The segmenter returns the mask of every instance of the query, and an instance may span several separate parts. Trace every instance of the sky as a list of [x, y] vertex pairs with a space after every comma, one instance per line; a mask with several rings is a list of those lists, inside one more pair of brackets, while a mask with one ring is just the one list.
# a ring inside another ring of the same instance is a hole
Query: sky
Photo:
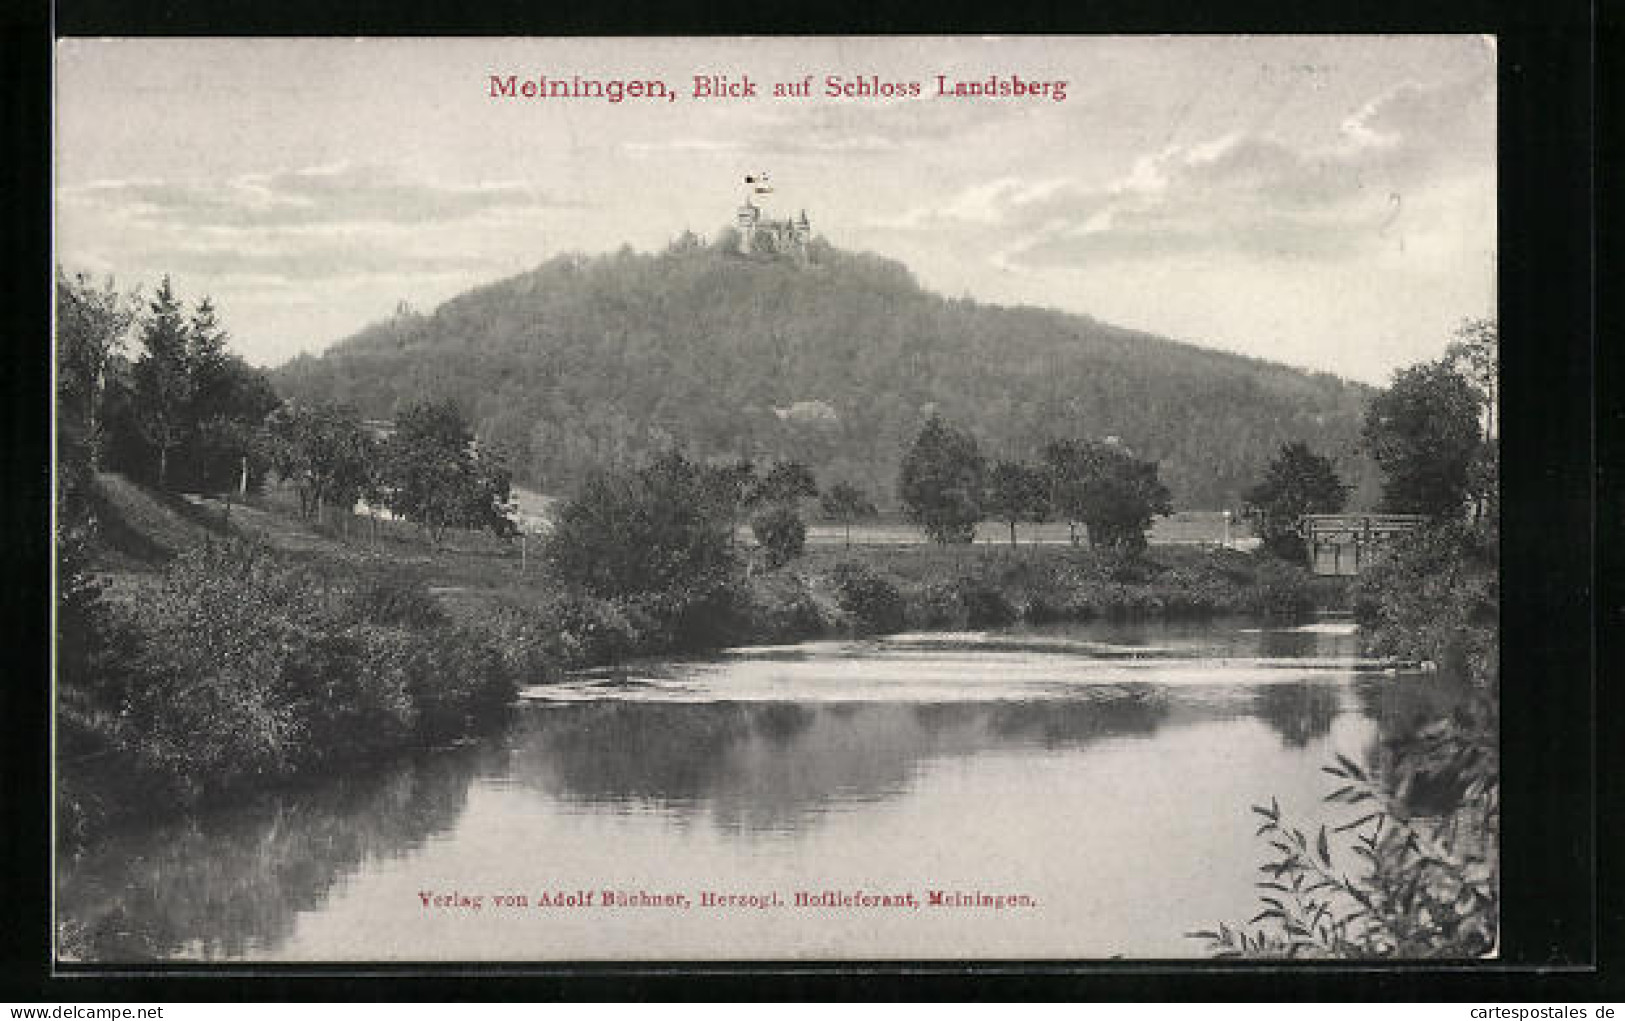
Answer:
[[[1462, 319], [1494, 315], [1496, 230], [1495, 40], [1481, 36], [1143, 37], [574, 39], [77, 39], [58, 42], [56, 72], [56, 245], [59, 264], [147, 291], [166, 273], [184, 298], [212, 297], [239, 353], [265, 367], [323, 348], [408, 303], [418, 311], [566, 252], [657, 251], [686, 230], [715, 237], [747, 194], [746, 175], [768, 174], [773, 192], [756, 198], [770, 217], [807, 211], [815, 236], [903, 261], [925, 287], [952, 297], [1059, 308], [1198, 344], [1380, 384], [1397, 368], [1439, 356]], [[523, 97], [518, 86], [542, 78], [665, 82], [670, 98]], [[942, 83], [1013, 83], [1052, 83], [1043, 95], [941, 95]], [[696, 75], [752, 85], [754, 96], [694, 96]], [[836, 86], [903, 85], [903, 95], [828, 94]], [[492, 77], [515, 76], [515, 96], [492, 95]], [[809, 81], [809, 95], [774, 95], [773, 86]]]

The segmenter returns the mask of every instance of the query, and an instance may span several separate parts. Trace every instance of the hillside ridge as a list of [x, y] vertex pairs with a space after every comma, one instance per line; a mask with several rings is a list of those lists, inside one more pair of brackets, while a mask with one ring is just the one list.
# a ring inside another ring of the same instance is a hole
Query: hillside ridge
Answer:
[[534, 269], [466, 291], [427, 314], [405, 313], [368, 326], [316, 356], [302, 355], [275, 371], [279, 390], [298, 399], [351, 403], [369, 417], [388, 417], [412, 401], [450, 397], [464, 407], [483, 441], [507, 449], [518, 480], [549, 492], [565, 491], [595, 466], [628, 461], [677, 442], [701, 457], [794, 458], [810, 462], [822, 480], [848, 479], [891, 501], [898, 456], [927, 414], [938, 412], [975, 432], [989, 457], [1031, 458], [1048, 438], [1117, 436], [1142, 456], [1157, 459], [1179, 506], [1232, 506], [1282, 441], [1300, 438], [1337, 459], [1352, 482], [1369, 473], [1357, 451], [1359, 422], [1371, 390], [1354, 382], [1110, 325], [1085, 315], [1035, 307], [990, 305], [932, 294], [900, 263], [873, 254], [843, 252], [815, 238], [801, 261], [748, 255], [686, 235], [662, 252], [555, 256]]

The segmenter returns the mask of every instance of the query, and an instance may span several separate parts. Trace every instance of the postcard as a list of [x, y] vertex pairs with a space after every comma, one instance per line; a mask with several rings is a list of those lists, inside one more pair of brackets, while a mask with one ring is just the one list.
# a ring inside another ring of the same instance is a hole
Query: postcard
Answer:
[[1490, 36], [647, 37], [643, 38], [61, 38], [55, 54], [56, 357], [55, 960], [63, 966], [168, 963], [1315, 960], [1487, 959], [1500, 952], [1497, 40]]

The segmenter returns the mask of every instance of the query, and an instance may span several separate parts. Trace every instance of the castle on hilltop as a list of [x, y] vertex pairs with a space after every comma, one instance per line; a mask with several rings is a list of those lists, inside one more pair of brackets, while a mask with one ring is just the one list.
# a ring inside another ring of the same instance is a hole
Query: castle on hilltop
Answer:
[[739, 235], [739, 251], [743, 254], [782, 254], [805, 260], [811, 233], [810, 222], [804, 209], [795, 219], [764, 219], [762, 210], [747, 197], [744, 203], [737, 211], [736, 224]]

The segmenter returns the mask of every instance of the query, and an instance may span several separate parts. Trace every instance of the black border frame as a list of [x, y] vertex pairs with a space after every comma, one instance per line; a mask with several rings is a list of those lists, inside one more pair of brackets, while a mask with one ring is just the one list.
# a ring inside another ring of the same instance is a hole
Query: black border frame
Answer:
[[[14, 368], [3, 376], [8, 416], [4, 604], [13, 640], [12, 669], [0, 685], [7, 762], [0, 794], [7, 893], [0, 900], [0, 999], [27, 1001], [308, 999], [951, 998], [1566, 1000], [1625, 998], [1617, 967], [1625, 904], [1598, 851], [1619, 846], [1619, 822], [1598, 806], [1618, 806], [1618, 770], [1597, 771], [1599, 722], [1618, 718], [1619, 695], [1599, 685], [1598, 652], [1620, 664], [1616, 630], [1625, 620], [1625, 590], [1610, 567], [1617, 565], [1625, 505], [1598, 457], [1598, 432], [1611, 447], [1625, 420], [1604, 381], [1618, 377], [1618, 356], [1599, 343], [1595, 320], [1596, 62], [1599, 37], [1618, 39], [1618, 25], [1600, 25], [1588, 0], [1412, 0], [1356, 7], [1285, 0], [1237, 0], [1218, 6], [1183, 0], [1098, 0], [1087, 8], [1063, 7], [1057, 0], [941, 5], [908, 15], [883, 3], [774, 5], [728, 0], [702, 11], [645, 10], [623, 0], [566, 8], [509, 0], [457, 5], [440, 0], [294, 0], [258, 4], [240, 0], [60, 0], [55, 11], [37, 2], [0, 16], [0, 80], [12, 157], [0, 162], [23, 256], [10, 261], [5, 303]], [[1114, 33], [1476, 32], [1499, 36], [1501, 326], [1503, 345], [1504, 940], [1501, 961], [1454, 964], [1337, 965], [996, 962], [316, 966], [160, 966], [140, 973], [92, 965], [53, 975], [50, 960], [49, 736], [50, 432], [51, 84], [53, 39], [61, 35], [472, 35]]]

